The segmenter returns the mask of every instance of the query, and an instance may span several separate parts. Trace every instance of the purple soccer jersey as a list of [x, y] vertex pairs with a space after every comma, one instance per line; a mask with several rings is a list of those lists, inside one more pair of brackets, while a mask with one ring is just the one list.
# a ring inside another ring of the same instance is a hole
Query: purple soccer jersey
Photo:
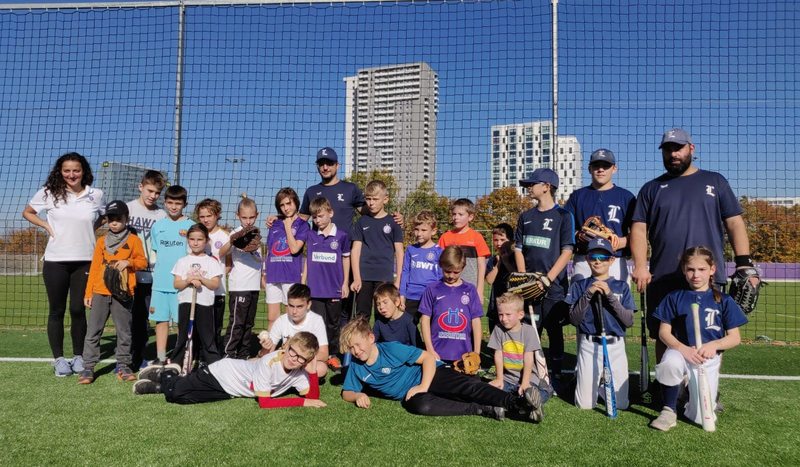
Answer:
[[431, 317], [431, 338], [434, 349], [443, 360], [452, 361], [460, 359], [463, 353], [473, 351], [472, 334], [472, 319], [483, 316], [483, 311], [475, 286], [467, 282], [455, 287], [451, 287], [442, 282], [437, 282], [428, 286], [422, 296], [419, 309], [422, 314]]
[[325, 235], [314, 231], [309, 231], [306, 238], [307, 258], [307, 282], [314, 298], [340, 298], [342, 286], [344, 282], [343, 257], [350, 257], [350, 237], [344, 229], [340, 229], [334, 224], [329, 235]]
[[[290, 251], [286, 238], [286, 232], [282, 219], [274, 222], [268, 233], [267, 242], [267, 252], [264, 263], [268, 283], [299, 283], [301, 279], [303, 256], [301, 251], [294, 255]], [[307, 222], [299, 217], [292, 223], [292, 230], [296, 239], [305, 242], [310, 228]]]

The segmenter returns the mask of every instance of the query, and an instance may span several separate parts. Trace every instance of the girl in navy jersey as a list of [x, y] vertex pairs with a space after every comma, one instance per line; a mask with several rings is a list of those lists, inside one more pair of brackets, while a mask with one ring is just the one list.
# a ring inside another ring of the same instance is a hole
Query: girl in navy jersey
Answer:
[[[713, 287], [712, 283], [716, 267], [712, 252], [706, 247], [699, 246], [690, 248], [683, 253], [679, 264], [690, 289], [675, 291], [666, 296], [654, 312], [654, 317], [660, 321], [659, 338], [668, 347], [656, 369], [656, 378], [661, 383], [664, 406], [658, 418], [651, 423], [651, 427], [665, 432], [676, 425], [677, 402], [680, 385], [688, 376], [690, 397], [685, 407], [685, 417], [699, 424], [701, 420], [697, 390], [697, 369], [699, 364], [705, 367], [711, 394], [711, 400], [715, 400], [718, 388], [721, 353], [740, 344], [739, 327], [747, 323], [747, 319], [741, 309], [730, 296], [723, 294]], [[694, 345], [696, 341], [691, 310], [693, 304], [699, 304], [702, 345], [698, 348]]]

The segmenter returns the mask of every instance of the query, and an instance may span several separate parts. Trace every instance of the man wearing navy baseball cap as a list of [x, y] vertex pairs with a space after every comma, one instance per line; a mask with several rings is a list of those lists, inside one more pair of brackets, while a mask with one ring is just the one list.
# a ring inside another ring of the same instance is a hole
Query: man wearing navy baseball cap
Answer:
[[591, 176], [591, 185], [575, 190], [563, 207], [573, 215], [576, 231], [576, 254], [573, 260], [573, 281], [590, 277], [591, 271], [585, 259], [587, 252], [587, 243], [593, 235], [580, 232], [581, 226], [591, 217], [598, 216], [604, 225], [613, 231], [615, 236], [610, 240], [619, 260], [614, 262], [609, 270], [609, 275], [615, 279], [626, 281], [628, 277], [627, 265], [625, 259], [628, 254], [627, 246], [630, 229], [630, 219], [635, 203], [635, 196], [629, 191], [614, 184], [613, 177], [618, 170], [615, 154], [610, 149], [600, 148], [592, 153], [589, 160], [588, 169]]
[[[749, 242], [740, 204], [727, 181], [721, 174], [701, 169], [694, 165], [695, 146], [689, 133], [681, 128], [671, 128], [663, 134], [659, 147], [666, 173], [647, 183], [640, 189], [632, 220], [630, 244], [634, 265], [632, 277], [640, 291], [647, 291], [648, 326], [651, 338], [656, 339], [656, 356], [658, 362], [667, 347], [657, 338], [659, 323], [652, 315], [660, 301], [672, 291], [688, 287], [679, 265], [679, 259], [684, 251], [691, 247], [706, 246], [713, 252], [717, 270], [713, 280], [721, 290], [726, 284], [723, 248], [724, 235], [727, 231], [735, 257], [737, 269], [753, 268]], [[652, 251], [649, 265], [647, 260], [648, 240]]]

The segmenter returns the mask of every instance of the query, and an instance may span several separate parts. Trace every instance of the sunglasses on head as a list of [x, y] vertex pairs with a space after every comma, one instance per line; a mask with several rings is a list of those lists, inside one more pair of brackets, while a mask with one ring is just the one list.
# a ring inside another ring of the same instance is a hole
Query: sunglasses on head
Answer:
[[591, 261], [603, 261], [601, 262], [609, 261], [612, 257], [611, 255], [607, 254], [592, 254], [588, 255], [588, 260]]

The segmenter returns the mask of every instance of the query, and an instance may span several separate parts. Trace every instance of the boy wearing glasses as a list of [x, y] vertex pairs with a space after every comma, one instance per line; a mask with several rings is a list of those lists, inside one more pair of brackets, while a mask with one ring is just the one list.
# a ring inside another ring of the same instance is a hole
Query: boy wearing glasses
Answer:
[[[179, 365], [151, 366], [141, 371], [133, 389], [135, 395], [163, 393], [168, 403], [189, 404], [231, 399], [237, 397], [256, 398], [261, 408], [305, 407], [321, 408], [327, 405], [319, 399], [319, 388], [314, 357], [319, 347], [316, 337], [308, 332], [300, 332], [288, 339], [285, 349], [270, 353], [262, 357], [248, 360], [225, 358], [185, 376], [179, 376]], [[290, 390], [295, 390], [300, 397], [278, 397]]]
[[[580, 233], [580, 228], [589, 217], [598, 216], [604, 224], [615, 233], [611, 246], [616, 251], [615, 256], [620, 258], [628, 256], [628, 239], [635, 200], [635, 196], [629, 191], [613, 184], [613, 176], [618, 170], [614, 153], [607, 149], [598, 149], [591, 154], [588, 167], [591, 178], [591, 185], [573, 191], [564, 207], [573, 215], [578, 234], [576, 243], [572, 281], [588, 278], [591, 272], [585, 260], [590, 234]], [[628, 276], [626, 260], [614, 261], [609, 271], [610, 276], [626, 282]]]
[[599, 313], [603, 313], [611, 369], [614, 376], [617, 409], [624, 410], [629, 406], [628, 391], [628, 364], [624, 341], [625, 329], [633, 325], [634, 301], [627, 282], [618, 280], [609, 275], [609, 270], [616, 260], [614, 249], [608, 240], [596, 237], [589, 242], [586, 260], [593, 276], [572, 282], [565, 300], [571, 307], [569, 315], [571, 323], [577, 327], [577, 383], [575, 393], [575, 405], [582, 409], [591, 409], [596, 406], [603, 366], [603, 361]]

